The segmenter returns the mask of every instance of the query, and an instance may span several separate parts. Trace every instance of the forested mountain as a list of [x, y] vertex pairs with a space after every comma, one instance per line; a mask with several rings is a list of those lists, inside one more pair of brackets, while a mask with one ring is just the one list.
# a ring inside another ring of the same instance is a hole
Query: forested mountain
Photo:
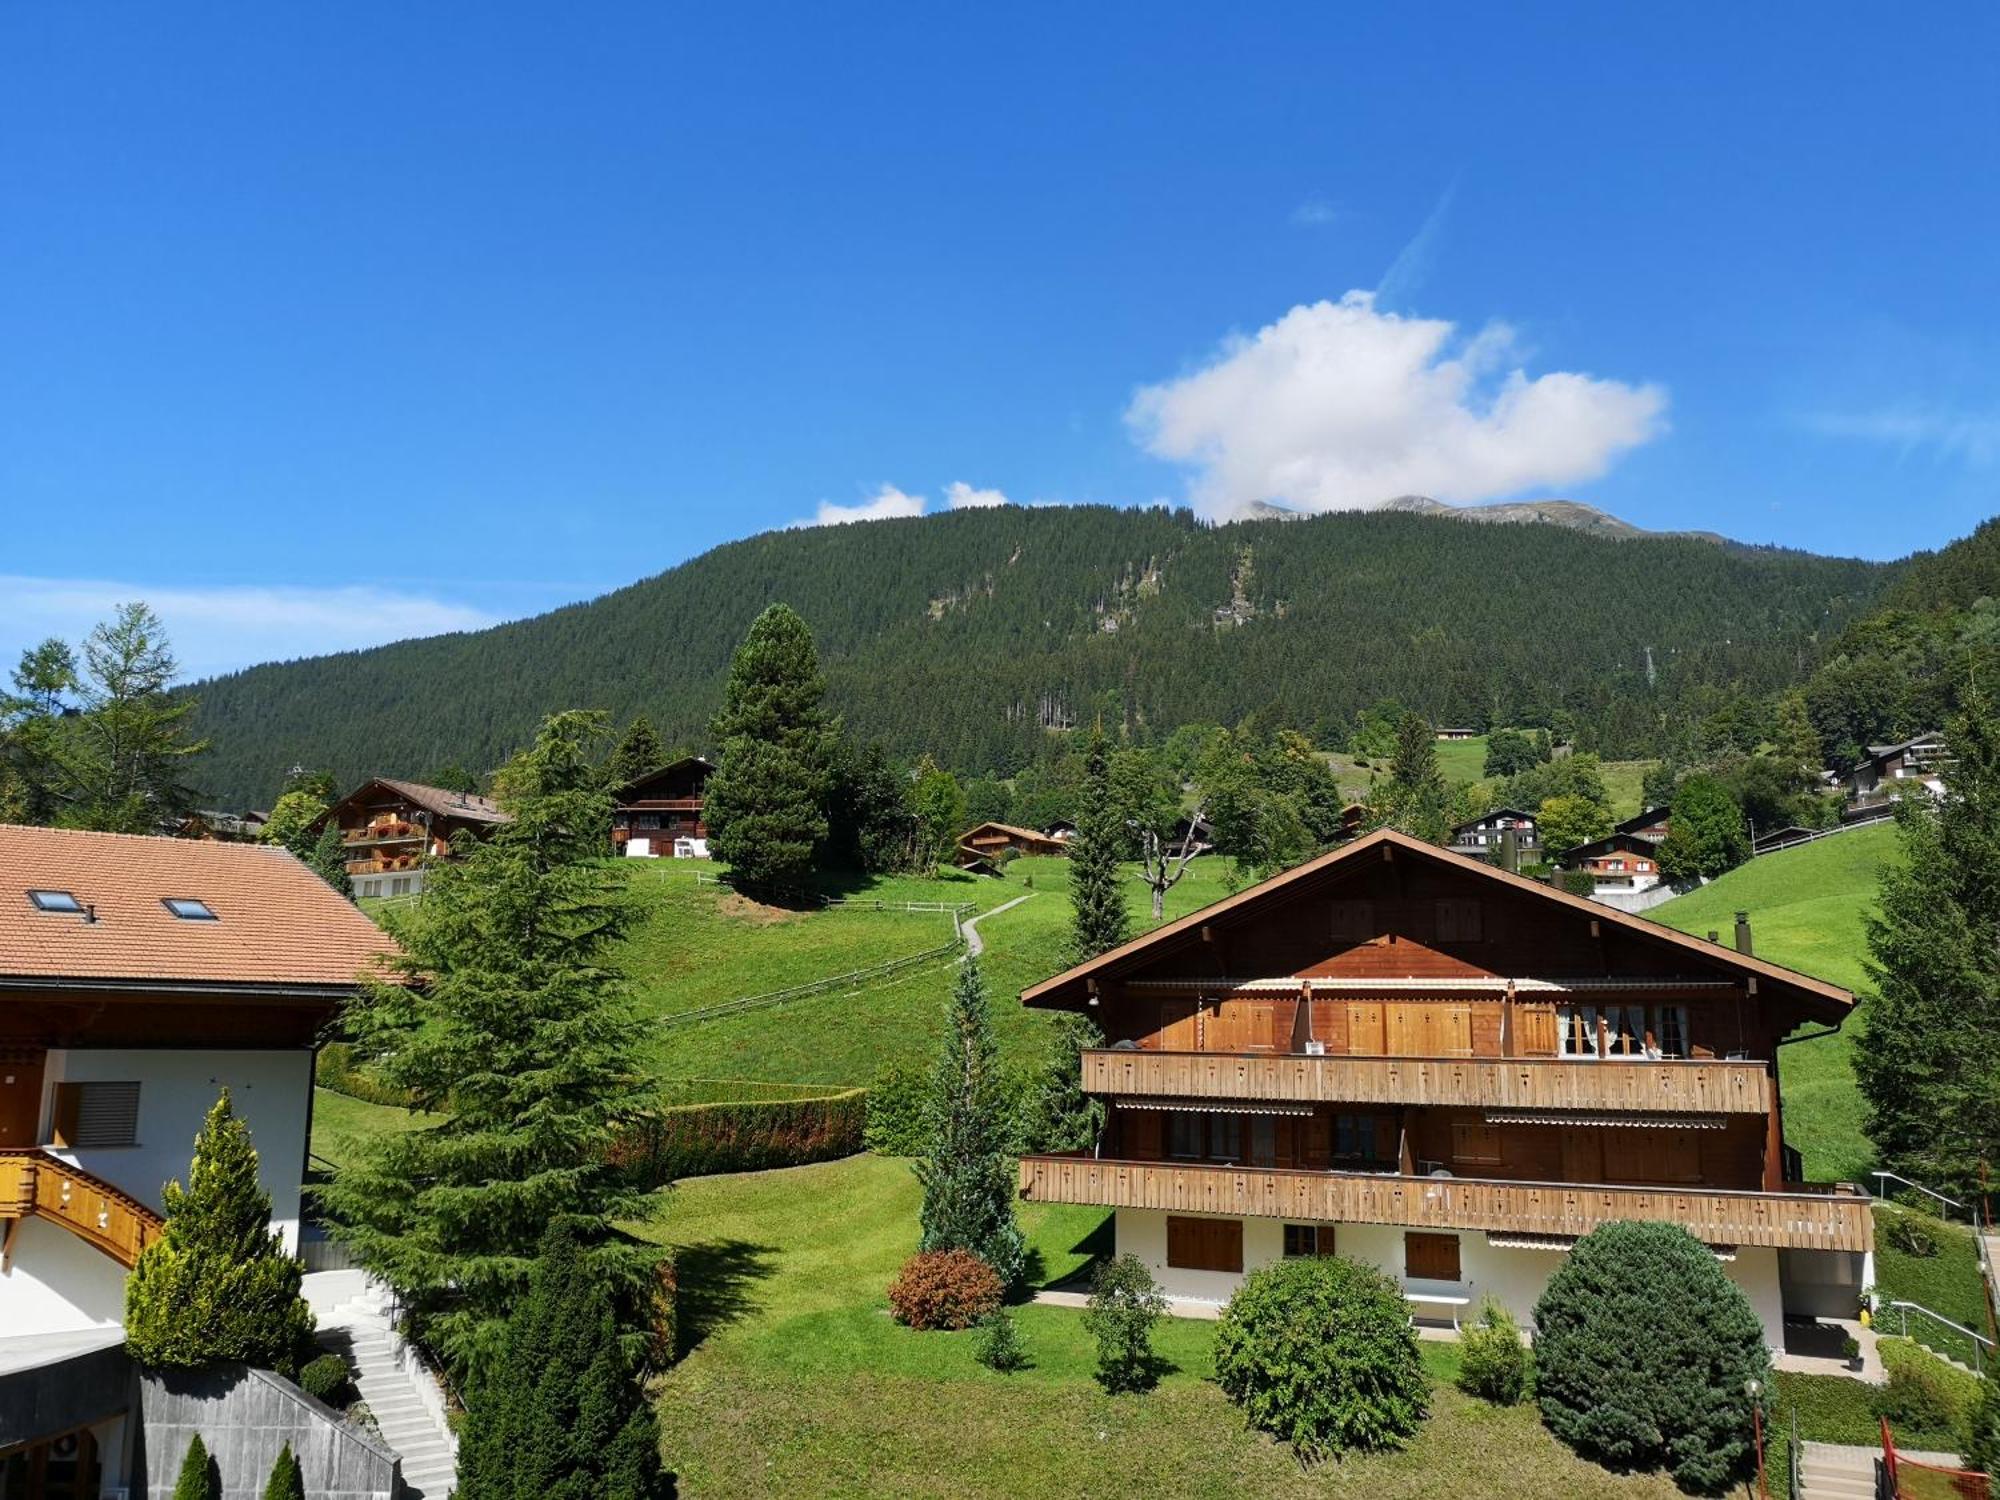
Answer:
[[1610, 540], [1551, 525], [1477, 526], [1417, 514], [1349, 513], [1209, 526], [1185, 511], [1007, 507], [751, 536], [600, 599], [495, 628], [249, 670], [200, 684], [201, 730], [215, 741], [204, 789], [225, 804], [266, 803], [292, 763], [332, 768], [343, 785], [367, 774], [420, 776], [447, 762], [490, 768], [523, 742], [544, 712], [573, 705], [650, 715], [670, 744], [702, 746], [732, 649], [766, 603], [786, 600], [814, 627], [827, 669], [830, 704], [857, 734], [968, 772], [1010, 772], [1043, 754], [1050, 728], [1097, 719], [1144, 739], [1197, 719], [1233, 723], [1249, 715], [1337, 740], [1376, 701], [1393, 697], [1443, 723], [1575, 723], [1580, 742], [1615, 756], [1649, 751], [1662, 728], [1725, 692], [1764, 693], [1802, 681], [1828, 641], [1875, 602], [1898, 567], [1660, 536]]

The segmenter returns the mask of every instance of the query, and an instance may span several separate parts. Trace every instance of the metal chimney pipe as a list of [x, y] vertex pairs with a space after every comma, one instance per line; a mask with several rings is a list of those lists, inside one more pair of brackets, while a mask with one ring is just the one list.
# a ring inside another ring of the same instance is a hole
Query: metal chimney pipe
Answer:
[[1737, 951], [1744, 956], [1754, 956], [1753, 943], [1749, 912], [1740, 910], [1735, 913], [1735, 946]]

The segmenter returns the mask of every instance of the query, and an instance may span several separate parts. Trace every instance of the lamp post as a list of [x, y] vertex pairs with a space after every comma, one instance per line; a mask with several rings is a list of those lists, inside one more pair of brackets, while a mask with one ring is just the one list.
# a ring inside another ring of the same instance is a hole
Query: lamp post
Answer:
[[1754, 1377], [1745, 1382], [1745, 1392], [1752, 1402], [1753, 1428], [1757, 1462], [1759, 1500], [1768, 1500], [1761, 1418], [1761, 1398], [1764, 1388], [1762, 1381]]

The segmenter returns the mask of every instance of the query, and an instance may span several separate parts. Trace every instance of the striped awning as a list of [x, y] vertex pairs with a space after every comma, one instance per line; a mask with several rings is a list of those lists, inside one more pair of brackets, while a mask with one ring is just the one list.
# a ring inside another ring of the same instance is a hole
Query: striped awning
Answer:
[[1740, 987], [1736, 981], [1691, 976], [1603, 977], [1583, 976], [1562, 978], [1480, 975], [1445, 977], [1395, 977], [1297, 976], [1155, 978], [1124, 981], [1127, 988], [1136, 991], [1296, 994], [1308, 982], [1316, 994], [1355, 993], [1367, 994], [1393, 991], [1492, 993], [1505, 990], [1510, 982], [1518, 995], [1702, 990], [1731, 991]]
[[[1485, 1238], [1491, 1248], [1553, 1251], [1566, 1253], [1575, 1247], [1576, 1236], [1489, 1231]], [[1729, 1262], [1737, 1258], [1737, 1247], [1733, 1245], [1708, 1245], [1718, 1261]]]
[[1141, 1109], [1271, 1116], [1309, 1117], [1316, 1111], [1313, 1102], [1212, 1100], [1162, 1096], [1118, 1097], [1116, 1104], [1119, 1109]]
[[1620, 1128], [1721, 1130], [1727, 1127], [1727, 1117], [1721, 1114], [1656, 1112], [1650, 1111], [1597, 1112], [1549, 1109], [1494, 1109], [1485, 1111], [1484, 1122], [1489, 1125], [1561, 1126], [1596, 1126]]

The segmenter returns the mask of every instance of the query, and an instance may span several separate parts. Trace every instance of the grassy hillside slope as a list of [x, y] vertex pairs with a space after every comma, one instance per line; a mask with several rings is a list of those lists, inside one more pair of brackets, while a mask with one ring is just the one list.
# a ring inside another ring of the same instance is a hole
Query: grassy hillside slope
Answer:
[[[1749, 911], [1757, 955], [1858, 992], [1866, 984], [1864, 919], [1874, 906], [1878, 872], [1896, 853], [1896, 834], [1891, 824], [1847, 832], [1799, 848], [1758, 858], [1702, 888], [1658, 906], [1645, 915], [1683, 931], [1703, 935], [1713, 929], [1729, 941], [1736, 910]], [[1850, 1062], [1855, 1022], [1851, 1016], [1835, 1036], [1787, 1045], [1779, 1055], [1787, 1138], [1802, 1154], [1808, 1178], [1865, 1181], [1874, 1154], [1861, 1129], [1861, 1109]]]

